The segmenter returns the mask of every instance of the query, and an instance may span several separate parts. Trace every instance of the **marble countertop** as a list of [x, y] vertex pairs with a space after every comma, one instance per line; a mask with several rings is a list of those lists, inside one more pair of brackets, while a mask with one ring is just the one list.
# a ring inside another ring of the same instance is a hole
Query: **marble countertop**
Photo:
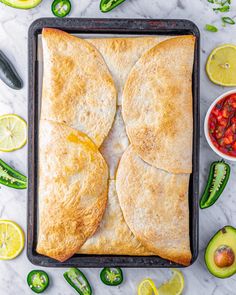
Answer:
[[[99, 10], [99, 0], [72, 0], [73, 9], [70, 16], [75, 17], [148, 18], [177, 18], [190, 19], [198, 25], [201, 32], [201, 139], [200, 172], [200, 189], [201, 193], [206, 181], [210, 162], [219, 158], [211, 150], [206, 142], [203, 132], [203, 120], [207, 109], [214, 98], [228, 89], [214, 85], [207, 78], [204, 69], [207, 56], [214, 47], [223, 43], [236, 43], [236, 25], [223, 28], [220, 22], [220, 15], [213, 12], [207, 0], [129, 0], [123, 5], [106, 15], [102, 14]], [[25, 87], [20, 91], [13, 91], [0, 82], [0, 114], [11, 113], [17, 113], [27, 120], [27, 34], [29, 25], [36, 19], [42, 17], [51, 17], [50, 5], [52, 1], [44, 0], [41, 4], [33, 10], [23, 11], [10, 8], [0, 4], [0, 47], [12, 60], [25, 82]], [[231, 295], [236, 294], [236, 276], [225, 280], [216, 279], [207, 272], [204, 262], [204, 249], [211, 236], [220, 228], [228, 224], [236, 226], [236, 175], [235, 165], [231, 162], [232, 172], [230, 181], [222, 197], [215, 206], [200, 212], [200, 250], [198, 260], [190, 267], [183, 270], [185, 276], [186, 286], [184, 294], [193, 295]], [[104, 286], [99, 280], [99, 269], [84, 269], [85, 274], [92, 283], [95, 295], [117, 295], [121, 294], [130, 295], [137, 294], [137, 286], [140, 280], [146, 277], [152, 278], [157, 285], [170, 276], [170, 271], [163, 269], [124, 269], [125, 280], [123, 286], [113, 288]], [[26, 283], [26, 277], [29, 271], [35, 268], [28, 260], [25, 252], [13, 261], [0, 261], [0, 295], [7, 295], [15, 294], [20, 295], [32, 294]], [[13, 190], [1, 186], [0, 193], [0, 218], [16, 220], [26, 231], [26, 209], [27, 205], [26, 192]], [[62, 279], [63, 269], [54, 269], [50, 268], [46, 270], [51, 278], [52, 283], [45, 295], [71, 295], [76, 293]], [[27, 147], [12, 153], [0, 153], [0, 157], [22, 171], [26, 173], [27, 159]], [[203, 30], [205, 23], [217, 24], [220, 29], [218, 33], [211, 33]], [[233, 3], [230, 15], [236, 18], [236, 3]]]

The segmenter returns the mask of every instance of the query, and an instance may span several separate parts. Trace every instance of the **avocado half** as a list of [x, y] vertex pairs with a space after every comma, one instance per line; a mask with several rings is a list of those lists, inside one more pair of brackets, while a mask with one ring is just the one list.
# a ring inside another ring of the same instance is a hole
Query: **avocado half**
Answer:
[[205, 262], [207, 267], [211, 274], [219, 278], [228, 278], [236, 273], [236, 228], [229, 226], [225, 226], [214, 235], [210, 241], [206, 249], [205, 254]]
[[23, 9], [30, 9], [35, 7], [40, 4], [42, 0], [0, 0], [0, 2], [4, 3], [5, 4], [14, 8]]

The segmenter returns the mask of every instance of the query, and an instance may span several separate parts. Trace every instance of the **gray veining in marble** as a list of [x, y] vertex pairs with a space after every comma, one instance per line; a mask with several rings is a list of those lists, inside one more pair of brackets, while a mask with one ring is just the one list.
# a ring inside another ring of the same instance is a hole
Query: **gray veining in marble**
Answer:
[[[203, 118], [208, 107], [214, 98], [227, 89], [211, 84], [207, 78], [204, 69], [206, 59], [211, 49], [222, 43], [236, 43], [236, 26], [221, 27], [219, 14], [215, 14], [206, 0], [129, 0], [123, 5], [104, 16], [99, 10], [99, 0], [73, 0], [72, 17], [157, 18], [181, 18], [193, 20], [199, 27], [202, 35], [201, 52], [201, 134], [200, 191], [202, 191], [208, 172], [209, 163], [219, 158], [209, 149], [203, 134]], [[52, 16], [50, 8], [51, 1], [43, 0], [42, 4], [33, 10], [26, 11], [16, 10], [0, 4], [0, 49], [4, 50], [13, 61], [17, 69], [25, 81], [25, 87], [20, 91], [12, 91], [0, 81], [0, 114], [11, 113], [17, 113], [27, 120], [27, 31], [30, 24], [37, 18]], [[212, 235], [220, 228], [227, 224], [236, 225], [236, 166], [232, 163], [232, 175], [228, 186], [222, 197], [215, 206], [200, 212], [200, 251], [198, 261], [192, 266], [183, 270], [186, 282], [185, 295], [231, 295], [236, 294], [236, 276], [223, 280], [212, 277], [205, 268], [203, 256], [206, 244]], [[122, 286], [113, 288], [105, 286], [99, 280], [99, 269], [83, 269], [92, 283], [95, 295], [117, 295], [121, 294], [128, 295], [137, 294], [137, 284], [143, 277], [151, 277], [157, 285], [170, 276], [170, 271], [162, 269], [124, 269], [125, 282]], [[27, 273], [35, 267], [27, 260], [25, 250], [22, 255], [13, 261], [0, 261], [0, 295], [23, 295], [32, 294], [26, 283]], [[0, 193], [0, 218], [16, 220], [26, 231], [26, 192], [11, 190], [1, 186]], [[47, 269], [52, 281], [51, 285], [45, 295], [71, 295], [76, 293], [62, 279], [63, 269]], [[0, 153], [0, 157], [22, 171], [26, 173], [27, 147], [12, 153]], [[220, 31], [214, 34], [203, 30], [205, 23], [212, 23], [220, 26]], [[230, 15], [236, 17], [236, 4], [234, 0]]]

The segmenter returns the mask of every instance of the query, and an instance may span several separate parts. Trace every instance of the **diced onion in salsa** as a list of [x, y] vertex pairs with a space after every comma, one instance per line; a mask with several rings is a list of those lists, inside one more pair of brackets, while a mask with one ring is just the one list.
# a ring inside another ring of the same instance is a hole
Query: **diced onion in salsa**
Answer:
[[218, 150], [227, 155], [231, 156], [236, 157], [236, 93], [227, 96], [218, 101], [211, 111], [208, 122], [209, 135], [213, 144]]

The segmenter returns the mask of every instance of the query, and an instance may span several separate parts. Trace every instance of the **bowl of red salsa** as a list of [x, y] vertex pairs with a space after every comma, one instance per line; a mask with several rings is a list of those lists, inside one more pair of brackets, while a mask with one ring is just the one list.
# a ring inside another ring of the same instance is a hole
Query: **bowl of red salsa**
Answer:
[[207, 113], [204, 126], [206, 138], [209, 144], [214, 151], [219, 155], [227, 160], [236, 161], [236, 90], [232, 90], [222, 95], [216, 99], [210, 107]]

